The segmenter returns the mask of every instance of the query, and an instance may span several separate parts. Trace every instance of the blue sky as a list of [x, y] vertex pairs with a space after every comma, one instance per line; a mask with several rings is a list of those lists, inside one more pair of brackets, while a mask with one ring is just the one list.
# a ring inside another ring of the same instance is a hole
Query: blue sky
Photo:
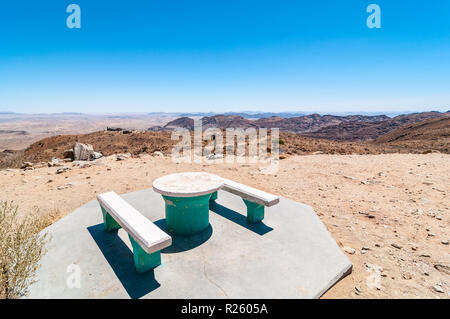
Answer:
[[[37, 113], [46, 112], [166, 112], [212, 111], [219, 112], [251, 110], [255, 111], [374, 112], [378, 111], [401, 112], [450, 109], [450, 0], [411, 1], [397, 0], [327, 0], [305, 1], [225, 0], [183, 1], [161, 0], [133, 1], [73, 0], [69, 1], [31, 0], [16, 0], [0, 3], [0, 111]], [[66, 25], [66, 6], [76, 2], [81, 8], [82, 29], [69, 29]], [[381, 8], [381, 29], [368, 29], [366, 6], [376, 2]]]

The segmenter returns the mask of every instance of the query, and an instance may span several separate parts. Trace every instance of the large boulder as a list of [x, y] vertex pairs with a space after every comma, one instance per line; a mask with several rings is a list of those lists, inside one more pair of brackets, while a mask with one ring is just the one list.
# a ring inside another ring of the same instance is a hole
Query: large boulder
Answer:
[[84, 144], [76, 142], [73, 148], [74, 154], [74, 160], [77, 161], [86, 161], [90, 160], [93, 156], [94, 150], [93, 151], [93, 146], [89, 144]]

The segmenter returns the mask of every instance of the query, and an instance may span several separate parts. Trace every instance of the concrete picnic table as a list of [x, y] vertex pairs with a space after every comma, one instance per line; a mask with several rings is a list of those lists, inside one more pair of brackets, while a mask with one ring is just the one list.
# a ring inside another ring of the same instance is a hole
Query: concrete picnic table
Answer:
[[203, 172], [184, 172], [182, 173], [177, 173], [164, 176], [157, 179], [153, 182], [153, 190], [162, 195], [165, 202], [166, 225], [168, 232], [179, 235], [189, 235], [197, 233], [205, 229], [209, 226], [209, 201], [217, 198], [217, 192], [224, 184], [224, 180], [220, 177], [216, 175]]

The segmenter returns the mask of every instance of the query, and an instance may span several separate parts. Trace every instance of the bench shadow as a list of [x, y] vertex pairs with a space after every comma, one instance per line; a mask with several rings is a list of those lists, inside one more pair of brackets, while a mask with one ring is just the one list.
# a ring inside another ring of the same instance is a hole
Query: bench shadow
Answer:
[[116, 275], [127, 292], [131, 299], [135, 299], [140, 298], [160, 287], [160, 284], [156, 281], [153, 270], [150, 271], [143, 274], [138, 274], [135, 268], [133, 258], [133, 253], [117, 234], [117, 231], [113, 232], [105, 232], [103, 224], [87, 227], [87, 229]]
[[264, 224], [262, 221], [254, 224], [247, 223], [247, 217], [235, 211], [225, 207], [219, 204], [215, 201], [210, 201], [210, 210], [219, 215], [241, 226], [262, 236], [274, 229]]
[[204, 230], [196, 234], [190, 235], [178, 235], [172, 234], [167, 231], [166, 224], [166, 219], [161, 219], [154, 222], [159, 228], [169, 234], [172, 238], [172, 245], [160, 251], [162, 254], [166, 254], [177, 253], [185, 251], [190, 250], [201, 245], [207, 241], [212, 235], [213, 231], [211, 224]]

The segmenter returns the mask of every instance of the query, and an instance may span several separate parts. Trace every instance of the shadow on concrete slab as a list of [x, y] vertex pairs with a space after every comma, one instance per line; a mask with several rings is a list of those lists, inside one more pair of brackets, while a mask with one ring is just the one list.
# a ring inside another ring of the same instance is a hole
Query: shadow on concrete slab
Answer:
[[221, 205], [214, 201], [210, 201], [210, 210], [223, 217], [241, 226], [258, 234], [262, 236], [274, 229], [264, 224], [262, 221], [254, 224], [247, 223], [247, 217], [235, 211], [225, 207]]
[[143, 274], [138, 274], [135, 269], [133, 258], [133, 253], [117, 234], [117, 231], [113, 232], [105, 232], [103, 223], [88, 227], [87, 229], [116, 275], [131, 298], [134, 299], [140, 298], [161, 286], [155, 279], [153, 270]]
[[206, 242], [212, 235], [213, 231], [211, 224], [204, 230], [196, 234], [191, 235], [187, 236], [170, 234], [167, 230], [166, 225], [166, 219], [161, 219], [154, 222], [154, 224], [167, 233], [172, 237], [172, 245], [162, 250], [161, 249], [161, 253], [166, 254], [177, 253], [190, 250], [199, 246]]

